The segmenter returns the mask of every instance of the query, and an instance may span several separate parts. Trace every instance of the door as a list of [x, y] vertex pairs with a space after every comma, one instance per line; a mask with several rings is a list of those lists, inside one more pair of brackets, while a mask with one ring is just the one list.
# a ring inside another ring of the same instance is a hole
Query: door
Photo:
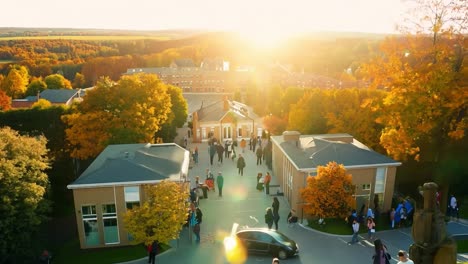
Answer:
[[222, 139], [227, 139], [231, 140], [232, 138], [232, 129], [230, 125], [228, 126], [223, 126], [223, 135]]

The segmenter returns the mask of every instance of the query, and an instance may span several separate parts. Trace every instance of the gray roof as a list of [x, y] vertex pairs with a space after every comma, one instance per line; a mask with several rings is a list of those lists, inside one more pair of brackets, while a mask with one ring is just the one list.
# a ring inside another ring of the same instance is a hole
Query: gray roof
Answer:
[[225, 96], [231, 97], [232, 93], [183, 93], [183, 97], [186, 99], [188, 106], [188, 113], [191, 114], [196, 111], [203, 107], [211, 104], [215, 102], [222, 101]]
[[121, 184], [136, 183], [152, 183], [167, 179], [178, 180], [188, 169], [188, 151], [173, 143], [166, 144], [131, 144], [109, 145], [82, 174], [82, 175], [67, 187], [70, 189], [103, 186], [112, 186]]
[[342, 137], [352, 137], [347, 134], [326, 134], [324, 135], [300, 135], [300, 142], [297, 147], [295, 141], [284, 141], [283, 136], [271, 136], [273, 142], [277, 144], [295, 165], [300, 170], [313, 170], [320, 166], [326, 166], [329, 162], [334, 161], [347, 167], [366, 167], [389, 166], [389, 165], [398, 166], [402, 164], [386, 156], [369, 149], [357, 140], [353, 139], [353, 143], [349, 143], [325, 139], [325, 138]]
[[[200, 122], [206, 122], [219, 121], [229, 112], [233, 113], [236, 116], [237, 120], [247, 120], [258, 119], [259, 117], [253, 112], [251, 108], [243, 104], [233, 101], [229, 101], [230, 106], [228, 110], [224, 110], [224, 99], [215, 102], [211, 102], [211, 104], [204, 106], [198, 110], [198, 118]], [[244, 109], [248, 110], [248, 114], [244, 114], [236, 109], [241, 105]]]
[[52, 103], [65, 103], [69, 101], [72, 98], [79, 92], [80, 92], [80, 89], [46, 89], [40, 93], [40, 98], [48, 101]]

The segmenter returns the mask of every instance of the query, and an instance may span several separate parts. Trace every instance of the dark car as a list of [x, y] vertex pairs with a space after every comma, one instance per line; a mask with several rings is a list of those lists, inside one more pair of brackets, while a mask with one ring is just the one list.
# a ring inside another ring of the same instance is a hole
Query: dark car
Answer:
[[299, 250], [297, 244], [291, 239], [286, 236], [280, 232], [275, 230], [271, 230], [264, 228], [250, 228], [238, 231], [236, 234], [237, 239], [248, 252], [250, 254], [262, 254], [271, 255], [278, 258], [283, 259], [299, 254]]

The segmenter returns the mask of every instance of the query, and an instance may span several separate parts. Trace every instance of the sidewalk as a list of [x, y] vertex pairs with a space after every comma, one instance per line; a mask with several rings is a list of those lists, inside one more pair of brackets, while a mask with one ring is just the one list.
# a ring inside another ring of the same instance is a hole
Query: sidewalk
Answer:
[[[237, 155], [243, 154], [246, 164], [243, 176], [238, 175], [237, 160], [223, 158], [223, 164], [218, 164], [217, 154], [211, 167], [209, 163], [208, 143], [191, 143], [189, 138], [188, 150], [193, 150], [197, 145], [199, 150], [199, 163], [194, 165], [189, 171], [189, 179], [194, 180], [195, 176], [199, 176], [201, 180], [205, 180], [205, 172], [208, 167], [216, 177], [219, 171], [224, 175], [223, 197], [219, 197], [216, 183], [214, 191], [208, 191], [208, 199], [200, 199], [199, 206], [203, 213], [203, 221], [201, 225], [201, 243], [197, 244], [189, 239], [189, 231], [186, 227], [181, 231], [179, 239], [170, 242], [171, 249], [156, 257], [156, 263], [225, 263], [223, 239], [230, 234], [234, 222], [242, 226], [249, 226], [266, 227], [264, 220], [265, 209], [272, 204], [274, 196], [268, 195], [256, 189], [256, 176], [259, 171], [264, 174], [269, 171], [265, 164], [256, 166], [256, 157], [254, 152], [246, 149], [244, 154], [240, 147], [235, 148]], [[278, 196], [280, 203], [280, 220], [279, 229], [287, 228], [286, 217], [290, 210], [283, 196]], [[147, 257], [129, 262], [125, 264], [139, 264], [147, 263]], [[272, 174], [272, 184], [277, 184], [276, 176]], [[258, 220], [257, 224], [254, 219]]]

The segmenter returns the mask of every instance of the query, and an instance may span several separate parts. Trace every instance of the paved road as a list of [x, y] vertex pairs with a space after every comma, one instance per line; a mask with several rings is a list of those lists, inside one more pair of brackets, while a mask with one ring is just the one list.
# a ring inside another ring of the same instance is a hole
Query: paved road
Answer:
[[[225, 260], [223, 240], [231, 231], [233, 224], [253, 226], [265, 226], [263, 219], [266, 207], [271, 206], [273, 197], [256, 190], [256, 174], [260, 172], [264, 173], [268, 171], [265, 165], [256, 166], [256, 158], [253, 152], [247, 150], [244, 154], [246, 165], [244, 176], [239, 176], [234, 162], [226, 159], [222, 165], [215, 164], [212, 168], [213, 172], [221, 171], [225, 179], [223, 197], [218, 197], [217, 193], [210, 191], [207, 199], [200, 200], [200, 207], [204, 214], [201, 229], [201, 243], [197, 244], [189, 239], [189, 230], [183, 229], [179, 241], [171, 242], [172, 249], [162, 254], [157, 256], [157, 263], [197, 263], [210, 264], [229, 263]], [[299, 245], [301, 255], [281, 262], [294, 264], [323, 263], [370, 263], [374, 251], [373, 244], [361, 239], [359, 244], [351, 245], [347, 244], [351, 236], [338, 236], [326, 234], [297, 225], [296, 227], [288, 227], [285, 219], [289, 211], [289, 207], [283, 197], [279, 196], [280, 206], [280, 221], [279, 230], [295, 240]], [[392, 263], [397, 263], [395, 256], [399, 249], [407, 250], [412, 242], [410, 227], [396, 230], [377, 232], [376, 236], [382, 239], [387, 246], [393, 257]], [[206, 169], [209, 165], [207, 143], [190, 144], [189, 148], [199, 147], [199, 164], [190, 169], [190, 174], [193, 178], [197, 175], [204, 179]], [[468, 234], [468, 224], [451, 222], [446, 227], [451, 234]], [[243, 263], [252, 264], [270, 264], [272, 257], [251, 256]], [[146, 258], [126, 263], [140, 264], [147, 263], [147, 259]], [[459, 259], [467, 262], [468, 256], [459, 255]], [[260, 223], [256, 224], [251, 217], [258, 219]], [[273, 184], [277, 180], [273, 177]]]

